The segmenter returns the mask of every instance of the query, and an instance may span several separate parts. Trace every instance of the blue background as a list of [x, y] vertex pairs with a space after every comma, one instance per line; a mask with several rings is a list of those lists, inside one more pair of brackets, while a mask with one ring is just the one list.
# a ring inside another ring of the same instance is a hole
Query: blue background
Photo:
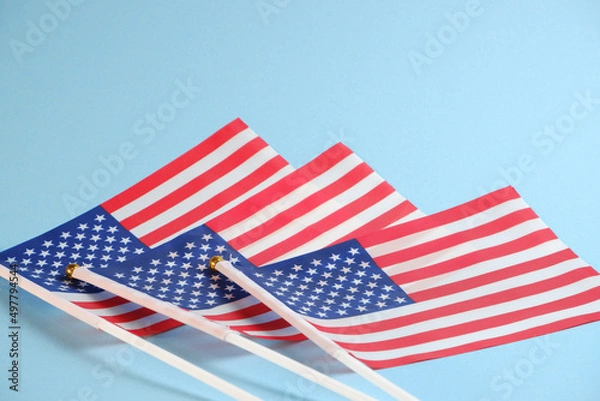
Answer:
[[[229, 2], [87, 1], [62, 10], [63, 21], [52, 17], [45, 1], [0, 2], [0, 125], [1, 129], [0, 250], [43, 232], [104, 201], [192, 147], [222, 125], [239, 116], [296, 167], [341, 139], [427, 214], [468, 200], [496, 187], [504, 175], [557, 234], [591, 265], [600, 267], [599, 185], [600, 105], [594, 103], [561, 142], [536, 137], [544, 127], [566, 122], [577, 92], [600, 98], [600, 2], [482, 0], [474, 12], [468, 1], [346, 1], [252, 0]], [[21, 294], [21, 392], [8, 392], [7, 373], [0, 373], [0, 399], [31, 400], [122, 399], [219, 400], [223, 395], [83, 324], [27, 294]], [[531, 340], [468, 354], [380, 371], [424, 401], [567, 400], [595, 401], [600, 398], [598, 373], [600, 322]], [[337, 399], [332, 394], [249, 355], [183, 327], [151, 340], [268, 400]], [[267, 343], [274, 348], [314, 366], [383, 400], [388, 397], [308, 344]], [[127, 142], [133, 143], [133, 156], [75, 211], [66, 207], [65, 198], [77, 198], [81, 180], [92, 177], [103, 166], [99, 158], [115, 154]], [[198, 88], [193, 100], [153, 135], [136, 136], [135, 125], [144, 123], [146, 113], [156, 113], [177, 89], [177, 81], [193, 83]], [[0, 285], [0, 323], [8, 327], [6, 284]], [[9, 364], [7, 334], [0, 334], [0, 372]], [[534, 365], [529, 354], [537, 351], [541, 340], [546, 343], [545, 361]], [[454, 14], [470, 9], [469, 23]], [[33, 24], [49, 31], [35, 38]], [[449, 21], [462, 20], [457, 30]], [[530, 160], [519, 168], [519, 159]]]

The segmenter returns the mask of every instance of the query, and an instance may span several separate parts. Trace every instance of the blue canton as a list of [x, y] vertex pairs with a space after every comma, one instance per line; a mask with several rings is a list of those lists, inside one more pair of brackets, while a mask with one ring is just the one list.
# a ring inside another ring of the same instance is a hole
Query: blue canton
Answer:
[[113, 264], [107, 269], [100, 269], [95, 272], [129, 287], [189, 310], [197, 310], [210, 309], [248, 296], [247, 292], [232, 282], [225, 276], [218, 272], [210, 270], [208, 263], [212, 256], [220, 256], [237, 266], [249, 263], [244, 257], [227, 244], [225, 240], [206, 226], [200, 226], [189, 231], [131, 260], [126, 264]]
[[245, 274], [298, 313], [317, 318], [335, 318], [356, 316], [415, 303], [412, 299], [378, 267], [363, 247], [355, 240], [351, 240], [311, 253], [259, 268], [250, 268], [245, 265], [242, 269]]
[[90, 284], [76, 280], [68, 279], [64, 274], [66, 266], [70, 263], [75, 263], [88, 268], [106, 269], [112, 264], [126, 264], [131, 258], [144, 253], [147, 248], [142, 243], [101, 207], [97, 207], [46, 233], [0, 253], [0, 261], [9, 265], [16, 264], [18, 268], [18, 274], [51, 291], [78, 293], [96, 293], [102, 290]]

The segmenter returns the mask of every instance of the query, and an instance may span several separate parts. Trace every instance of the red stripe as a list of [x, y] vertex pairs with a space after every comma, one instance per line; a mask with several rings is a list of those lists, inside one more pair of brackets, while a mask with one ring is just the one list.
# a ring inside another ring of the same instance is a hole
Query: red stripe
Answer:
[[134, 321], [143, 318], [156, 314], [156, 312], [152, 310], [148, 309], [144, 307], [139, 307], [141, 308], [117, 315], [105, 316], [101, 316], [106, 320], [112, 323], [125, 323]]
[[183, 324], [177, 321], [170, 319], [165, 320], [139, 329], [127, 330], [131, 333], [140, 337], [153, 335], [162, 333], [175, 328], [182, 326]]
[[307, 164], [291, 173], [277, 182], [236, 206], [232, 209], [221, 214], [207, 223], [212, 230], [219, 233], [231, 227], [252, 216], [257, 212], [295, 190], [310, 181], [329, 170], [351, 154], [351, 150], [340, 144], [332, 147]]
[[[261, 232], [265, 236], [273, 233], [295, 220], [300, 219], [321, 205], [353, 187], [371, 174], [371, 170], [366, 164], [360, 164], [336, 182], [315, 193], [291, 208], [279, 214], [269, 221], [258, 227], [256, 232]], [[288, 237], [281, 240], [276, 244], [252, 256], [248, 260], [257, 266], [261, 266], [294, 249], [306, 242], [306, 238], [311, 238], [329, 230], [336, 225], [356, 214], [353, 210], [348, 211], [348, 207], [343, 207], [337, 211]], [[230, 243], [235, 249], [243, 249], [252, 239], [248, 236], [244, 235], [234, 239]], [[352, 204], [355, 210], [358, 205]]]
[[431, 359], [439, 358], [477, 350], [523, 340], [551, 333], [600, 320], [600, 312], [596, 312], [564, 319], [519, 332], [497, 337], [474, 342], [459, 346], [446, 348], [442, 350], [405, 356], [405, 357], [376, 361], [360, 358], [356, 358], [374, 369], [379, 369], [393, 367]]
[[375, 231], [380, 230], [390, 225], [407, 216], [418, 209], [407, 199], [398, 205], [382, 214], [361, 227], [341, 238], [334, 243], [340, 243], [350, 239], [357, 238]]
[[[550, 229], [546, 228], [526, 235], [520, 238], [495, 246], [483, 249], [459, 256], [452, 259], [411, 271], [390, 276], [393, 281], [402, 286], [402, 285], [424, 279], [429, 278], [459, 270], [465, 267], [511, 254], [529, 249], [533, 247], [556, 239], [556, 237]], [[379, 260], [375, 258], [375, 262], [379, 265]]]
[[322, 234], [343, 223], [375, 204], [388, 195], [390, 190], [395, 191], [388, 184], [382, 183], [361, 197], [344, 206], [321, 220], [301, 230], [271, 247], [270, 247], [248, 259], [257, 266], [263, 265], [299, 247], [305, 243], [307, 238], [315, 238]]
[[578, 257], [569, 248], [561, 251], [535, 259], [487, 273], [482, 274], [466, 279], [437, 287], [426, 289], [421, 291], [411, 292], [410, 297], [417, 302], [421, 302], [465, 291], [485, 285], [504, 280], [514, 276], [522, 275], [528, 273], [561, 263]]
[[218, 180], [245, 162], [261, 150], [269, 146], [259, 137], [257, 137], [252, 140], [215, 165], [161, 198], [152, 204], [138, 211], [132, 215], [122, 220], [121, 223], [129, 231], [171, 208], [202, 190], [212, 183]]
[[270, 312], [270, 309], [262, 303], [257, 304], [230, 312], [216, 315], [210, 315], [209, 312], [203, 312], [202, 315], [212, 320], [217, 321], [229, 321], [246, 319], [250, 318], [266, 313]]
[[520, 198], [517, 192], [511, 187], [506, 187], [464, 204], [429, 216], [425, 216], [384, 230], [358, 239], [364, 248], [369, 247], [390, 241], [399, 238], [434, 228], [457, 221], [489, 209], [511, 200]]
[[[301, 218], [325, 202], [330, 200], [352, 187], [373, 172], [365, 163], [361, 163], [343, 176], [338, 180], [312, 194], [293, 206], [279, 213], [264, 223], [241, 235], [228, 241], [232, 247], [239, 250], [249, 245], [257, 240], [275, 232], [295, 220]], [[257, 259], [269, 261], [270, 259], [256, 255]], [[261, 265], [251, 260], [255, 265]]]
[[129, 302], [129, 301], [123, 298], [116, 296], [100, 301], [72, 301], [72, 303], [85, 309], [103, 309], [110, 308], [118, 306], [123, 305]]
[[[338, 344], [350, 351], [380, 351], [404, 348], [450, 338], [488, 329], [492, 329], [539, 316], [583, 305], [598, 299], [600, 288], [596, 287], [581, 293], [543, 304], [467, 322], [407, 336], [397, 337], [393, 339], [369, 343], [364, 342], [359, 344], [338, 342]], [[595, 272], [588, 268], [568, 273], [547, 281], [539, 292], [543, 292], [557, 288], [557, 284], [566, 285], [574, 283], [588, 277], [595, 276]]]
[[180, 216], [163, 225], [159, 228], [141, 237], [140, 240], [147, 245], [151, 246], [178, 232], [187, 228], [193, 224], [201, 222], [203, 218], [216, 211], [249, 191], [288, 165], [288, 163], [280, 156], [276, 156], [271, 159], [255, 170], [251, 174], [237, 182], [218, 194]]
[[131, 202], [149, 192], [157, 186], [173, 177], [209, 154], [242, 131], [248, 128], [242, 120], [238, 118], [223, 127], [208, 138], [193, 148], [176, 159], [139, 182], [107, 201], [101, 205], [108, 213], [112, 213]]
[[[598, 276], [593, 269], [587, 267], [577, 269], [552, 278], [490, 294], [418, 312], [368, 324], [361, 324], [356, 326], [336, 327], [331, 327], [316, 325], [321, 331], [337, 334], [365, 334], [397, 329], [456, 314], [496, 305], [556, 289], [592, 276]], [[428, 332], [418, 333], [426, 337]], [[402, 308], [410, 308], [409, 304]]]
[[280, 318], [267, 322], [254, 324], [244, 325], [232, 325], [229, 327], [235, 330], [244, 332], [251, 331], [266, 331], [277, 330], [285, 328], [290, 327], [290, 324], [282, 318]]

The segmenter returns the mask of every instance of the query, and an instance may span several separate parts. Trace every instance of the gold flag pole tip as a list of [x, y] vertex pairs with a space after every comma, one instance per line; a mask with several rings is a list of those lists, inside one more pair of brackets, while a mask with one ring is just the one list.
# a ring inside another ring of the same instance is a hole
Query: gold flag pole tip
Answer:
[[65, 275], [70, 279], [74, 278], [73, 277], [73, 274], [75, 270], [75, 269], [81, 267], [76, 263], [72, 263], [68, 264], [65, 270]]
[[216, 265], [220, 262], [224, 261], [224, 258], [220, 256], [213, 256], [209, 261], [209, 265], [210, 269], [216, 271]]

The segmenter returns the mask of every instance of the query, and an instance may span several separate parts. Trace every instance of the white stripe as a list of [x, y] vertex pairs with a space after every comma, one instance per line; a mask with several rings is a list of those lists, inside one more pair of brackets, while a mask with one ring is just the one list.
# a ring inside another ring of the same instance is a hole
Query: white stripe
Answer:
[[[443, 285], [454, 283], [473, 278], [527, 261], [531, 261], [569, 248], [558, 239], [556, 239], [538, 245], [534, 247], [515, 253], [499, 257], [490, 261], [484, 261], [479, 263], [473, 264], [459, 270], [419, 280], [402, 285], [403, 290], [412, 294], [419, 291], [431, 289]], [[387, 269], [382, 270], [387, 273]]]
[[460, 232], [466, 230], [482, 225], [513, 212], [527, 207], [521, 199], [512, 200], [496, 206], [488, 211], [440, 226], [438, 226], [409, 235], [403, 236], [397, 239], [372, 246], [367, 249], [371, 255], [384, 255], [395, 251], [412, 247], [421, 244], [442, 238], [452, 233]]
[[386, 228], [389, 227], [395, 226], [399, 224], [414, 220], [420, 218], [424, 217], [427, 215], [419, 209], [415, 209], [414, 211], [387, 226]]
[[334, 166], [320, 175], [311, 179], [311, 180], [295, 189], [288, 194], [274, 201], [244, 220], [218, 233], [225, 241], [229, 241], [263, 224], [267, 221], [275, 216], [288, 210], [325, 187], [330, 185], [338, 180], [362, 162], [359, 158], [353, 154], [340, 161]]
[[112, 317], [120, 315], [126, 313], [141, 309], [144, 309], [141, 306], [131, 302], [127, 302], [127, 303], [120, 305], [107, 308], [101, 308], [93, 309], [84, 307], [84, 309], [88, 310], [94, 313], [99, 316], [104, 317]]
[[107, 291], [103, 291], [96, 293], [66, 293], [58, 291], [52, 291], [55, 295], [59, 297], [67, 300], [73, 302], [99, 302], [116, 297], [117, 296]]
[[277, 337], [282, 338], [292, 336], [299, 334], [299, 333], [295, 328], [290, 326], [282, 329], [265, 331], [246, 331], [245, 333], [252, 336], [261, 337]]
[[[330, 244], [335, 242], [367, 224], [406, 200], [398, 192], [393, 192], [382, 200], [358, 213], [354, 216], [338, 225], [333, 227], [317, 236], [310, 238], [302, 245], [279, 257], [272, 261], [273, 263], [310, 252], [323, 246], [323, 244]], [[357, 187], [352, 187], [351, 191]], [[373, 186], [380, 185], [378, 183]], [[340, 205], [338, 208], [344, 206]]]
[[[425, 268], [432, 265], [467, 255], [473, 252], [504, 244], [540, 230], [547, 229], [547, 226], [539, 219], [527, 221], [491, 235], [473, 240], [434, 252], [430, 252], [422, 256], [389, 266], [386, 266], [386, 272], [391, 276]], [[366, 251], [375, 258], [384, 255], [372, 253], [370, 248]], [[395, 249], [398, 251], [403, 249]]]
[[466, 334], [446, 339], [435, 341], [414, 346], [385, 351], [369, 352], [352, 352], [356, 357], [367, 360], [376, 361], [386, 360], [442, 350], [456, 347], [483, 340], [496, 338], [508, 335], [513, 335], [526, 330], [578, 316], [592, 313], [596, 313], [600, 311], [600, 300], [596, 300], [587, 304], [531, 318], [525, 320], [494, 328]]
[[253, 173], [258, 168], [265, 164], [265, 161], [277, 156], [272, 148], [268, 147], [262, 149], [234, 169], [228, 172], [220, 178], [203, 187], [197, 192], [157, 215], [132, 230], [132, 233], [138, 237], [141, 237], [167, 224], [217, 195], [221, 192], [226, 190], [231, 186]]
[[152, 246], [153, 248], [163, 244], [190, 230], [206, 223], [221, 214], [229, 210], [276, 182], [293, 172], [294, 168], [288, 165], [287, 165], [271, 176], [267, 179], [262, 181], [254, 187], [222, 207], [212, 213], [201, 219], [180, 230], [160, 241], [159, 241]]
[[[303, 215], [298, 217], [294, 220], [272, 233], [262, 237], [257, 241], [239, 250], [245, 257], [250, 258], [257, 254], [278, 244], [283, 240], [287, 239], [308, 227], [319, 222], [339, 209], [367, 192], [379, 184], [377, 181], [373, 182], [371, 174], [354, 186], [345, 191], [334, 198], [330, 199]], [[297, 250], [295, 249], [269, 262], [274, 262], [286, 259], [299, 254]], [[311, 250], [318, 249], [319, 245], [314, 245], [316, 240], [312, 239], [309, 241]], [[356, 228], [360, 227], [363, 223], [354, 218], [353, 223]], [[341, 233], [333, 231], [332, 238], [340, 238]]]
[[198, 176], [214, 166], [225, 157], [233, 153], [247, 143], [257, 137], [257, 134], [253, 132], [249, 127], [233, 137], [228, 141], [203, 158], [199, 160], [170, 179], [159, 185], [152, 190], [112, 213], [115, 218], [120, 221], [153, 204], [162, 198]]
[[169, 320], [170, 319], [158, 313], [154, 313], [154, 314], [137, 320], [124, 323], [118, 323], [119, 326], [126, 330], [136, 330], [146, 328], [152, 325], [159, 323], [163, 321]]

